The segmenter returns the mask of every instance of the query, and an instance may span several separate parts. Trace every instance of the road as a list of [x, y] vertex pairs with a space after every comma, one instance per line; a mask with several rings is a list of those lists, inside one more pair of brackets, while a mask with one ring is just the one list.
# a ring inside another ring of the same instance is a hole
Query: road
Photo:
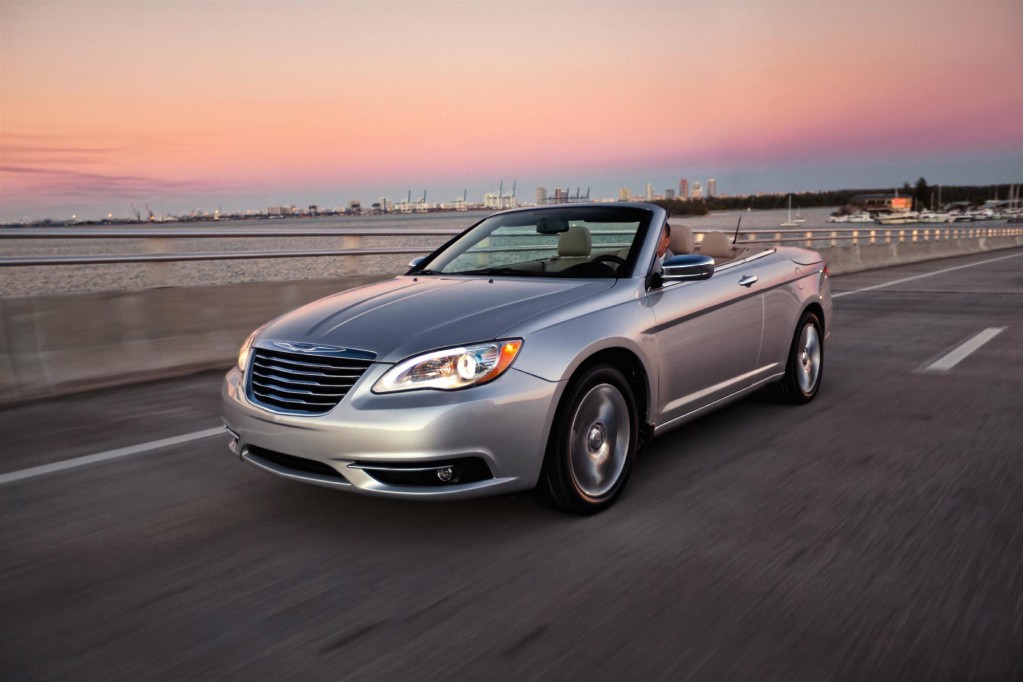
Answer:
[[[614, 508], [593, 518], [574, 518], [543, 508], [527, 494], [456, 503], [415, 503], [365, 498], [280, 480], [246, 465], [227, 453], [225, 436], [205, 437], [60, 471], [31, 476], [32, 468], [217, 428], [220, 374], [209, 373], [32, 403], [0, 412], [0, 476], [29, 471], [28, 478], [0, 482], [0, 673], [4, 680], [77, 679], [780, 679], [1021, 679], [1022, 667], [1022, 257], [1018, 249], [833, 278], [836, 311], [820, 395], [808, 406], [787, 408], [755, 396], [658, 438], [637, 462], [628, 489]], [[927, 369], [983, 331], [999, 330], [948, 369]]]

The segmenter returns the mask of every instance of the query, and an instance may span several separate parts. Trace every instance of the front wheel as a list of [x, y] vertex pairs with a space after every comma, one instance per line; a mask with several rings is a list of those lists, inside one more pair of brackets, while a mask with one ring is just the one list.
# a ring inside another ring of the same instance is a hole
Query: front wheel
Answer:
[[597, 513], [609, 507], [621, 493], [628, 478], [638, 447], [638, 420], [636, 402], [632, 388], [620, 371], [608, 365], [599, 365], [589, 369], [571, 384], [560, 405], [554, 421], [538, 490], [543, 501], [565, 511], [585, 515]]
[[822, 324], [817, 314], [807, 310], [802, 316], [796, 329], [789, 353], [785, 375], [775, 386], [775, 394], [781, 401], [793, 404], [805, 404], [814, 398], [820, 386], [824, 360], [824, 350]]

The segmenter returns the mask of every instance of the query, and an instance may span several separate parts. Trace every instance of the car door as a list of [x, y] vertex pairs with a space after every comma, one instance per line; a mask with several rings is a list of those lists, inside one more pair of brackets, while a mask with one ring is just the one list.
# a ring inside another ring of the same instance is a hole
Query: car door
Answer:
[[658, 425], [665, 424], [718, 401], [750, 386], [753, 381], [762, 337], [764, 317], [762, 290], [754, 264], [736, 263], [716, 272], [707, 280], [671, 283], [647, 293], [656, 321], [653, 331], [658, 354], [659, 398]]

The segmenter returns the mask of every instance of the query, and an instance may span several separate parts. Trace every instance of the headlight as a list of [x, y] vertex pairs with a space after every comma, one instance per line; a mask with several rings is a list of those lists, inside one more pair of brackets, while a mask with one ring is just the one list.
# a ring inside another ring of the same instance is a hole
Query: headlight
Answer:
[[252, 345], [256, 337], [267, 325], [263, 325], [255, 330], [246, 338], [239, 352], [237, 360], [237, 366], [240, 371], [244, 373], [245, 372], [252, 353]]
[[482, 384], [496, 379], [510, 367], [522, 346], [522, 339], [483, 343], [437, 351], [417, 356], [403, 361], [388, 371], [377, 381], [372, 390], [376, 393], [383, 393], [422, 389], [454, 390]]

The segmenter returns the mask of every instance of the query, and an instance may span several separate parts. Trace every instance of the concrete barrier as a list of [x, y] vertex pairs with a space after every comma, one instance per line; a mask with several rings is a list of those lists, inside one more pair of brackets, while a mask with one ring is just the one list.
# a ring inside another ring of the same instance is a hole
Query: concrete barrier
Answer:
[[[394, 275], [370, 275], [286, 282], [268, 282], [0, 299], [0, 405], [83, 390], [211, 369], [230, 367], [241, 343], [254, 328], [284, 312], [337, 291], [388, 278]], [[1020, 246], [1022, 238], [1006, 237], [834, 247], [821, 249], [833, 275]]]
[[1022, 236], [1010, 237], [987, 237], [964, 239], [906, 242], [896, 242], [883, 244], [840, 246], [818, 249], [826, 259], [831, 273], [836, 275], [925, 261], [1022, 246]]
[[268, 282], [0, 299], [0, 404], [216, 368], [229, 368], [240, 345], [255, 327], [295, 307], [336, 292], [394, 276], [382, 275], [285, 282]]

